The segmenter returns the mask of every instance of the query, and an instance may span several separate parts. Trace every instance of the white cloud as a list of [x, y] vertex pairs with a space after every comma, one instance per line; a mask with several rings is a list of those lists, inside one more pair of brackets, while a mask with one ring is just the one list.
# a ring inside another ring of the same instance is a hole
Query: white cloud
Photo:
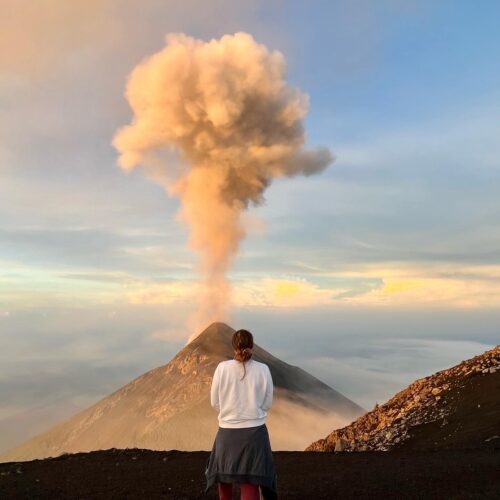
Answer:
[[[381, 404], [415, 380], [452, 366], [464, 360], [494, 347], [493, 345], [470, 341], [419, 339], [392, 339], [380, 338], [367, 341], [363, 347], [364, 355], [330, 356], [321, 355], [300, 360], [300, 365], [311, 373], [343, 393], [348, 394], [359, 404], [370, 410], [376, 402]], [[299, 363], [299, 357], [294, 360]]]

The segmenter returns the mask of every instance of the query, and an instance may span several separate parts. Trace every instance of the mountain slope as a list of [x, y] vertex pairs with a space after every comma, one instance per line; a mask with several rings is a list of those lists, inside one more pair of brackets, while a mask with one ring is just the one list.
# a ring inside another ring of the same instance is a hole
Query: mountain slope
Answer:
[[380, 407], [376, 407], [347, 426], [333, 431], [325, 438], [312, 443], [306, 451], [358, 451], [399, 449], [418, 450], [450, 448], [477, 448], [483, 446], [500, 446], [500, 345], [493, 349], [450, 368], [416, 381]]
[[[222, 323], [214, 323], [180, 351], [169, 363], [147, 372], [85, 410], [0, 456], [1, 461], [34, 459], [60, 455], [65, 452], [87, 451], [110, 448], [146, 448], [153, 449], [206, 450], [211, 448], [217, 427], [216, 412], [210, 407], [209, 393], [213, 372], [220, 361], [233, 358], [231, 339], [234, 329]], [[253, 358], [269, 365], [275, 387], [273, 406], [267, 420], [273, 449], [300, 449], [335, 425], [343, 425], [362, 413], [363, 409], [336, 391], [303, 370], [283, 362], [255, 344]]]

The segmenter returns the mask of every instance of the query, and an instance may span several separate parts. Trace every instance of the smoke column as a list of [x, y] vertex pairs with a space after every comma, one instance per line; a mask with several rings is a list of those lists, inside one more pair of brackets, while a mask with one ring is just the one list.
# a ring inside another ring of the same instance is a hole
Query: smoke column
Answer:
[[[302, 121], [308, 110], [308, 96], [285, 83], [285, 60], [280, 52], [270, 51], [246, 33], [238, 33], [206, 42], [180, 34], [167, 34], [165, 47], [136, 66], [129, 75], [125, 95], [133, 111], [133, 123], [118, 130], [112, 142], [119, 153], [118, 165], [127, 172], [140, 165], [156, 179], [168, 179], [165, 188], [169, 194], [181, 199], [179, 218], [190, 227], [189, 245], [199, 256], [198, 270], [202, 277], [202, 292], [196, 321], [201, 327], [212, 321], [225, 319], [230, 302], [230, 287], [225, 275], [246, 232], [240, 215], [250, 206], [262, 203], [264, 192], [274, 178], [299, 175], [311, 175], [324, 170], [334, 159], [327, 149], [304, 150], [305, 135]], [[166, 149], [177, 152], [184, 167], [162, 163], [157, 154]]]

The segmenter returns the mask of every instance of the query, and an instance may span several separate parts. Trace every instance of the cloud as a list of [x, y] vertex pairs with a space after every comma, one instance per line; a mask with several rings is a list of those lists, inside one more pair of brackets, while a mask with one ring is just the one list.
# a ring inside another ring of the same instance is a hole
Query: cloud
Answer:
[[65, 61], [67, 56], [92, 44], [101, 42], [110, 35], [113, 28], [112, 18], [107, 15], [111, 2], [107, 0], [77, 0], [69, 2], [62, 2], [58, 0], [45, 0], [41, 3], [28, 0], [3, 0], [0, 21], [0, 74], [16, 74], [31, 78], [35, 78], [47, 73]]
[[[328, 356], [320, 355], [300, 359], [301, 366], [305, 369], [341, 392], [349, 395], [359, 404], [370, 410], [375, 403], [382, 404], [395, 394], [417, 379], [427, 376], [435, 372], [455, 365], [463, 360], [492, 348], [493, 345], [473, 341], [418, 339], [390, 339], [377, 337], [377, 339], [363, 339], [362, 350], [360, 340], [354, 341], [349, 355]], [[295, 363], [300, 361], [295, 357]]]
[[166, 283], [138, 283], [127, 292], [127, 299], [132, 304], [148, 304], [153, 305], [164, 304], [175, 304], [181, 302], [189, 302], [196, 298], [199, 286], [196, 281], [175, 281], [173, 280]]
[[335, 276], [349, 276], [375, 278], [381, 280], [382, 286], [346, 299], [347, 303], [369, 306], [410, 307], [490, 308], [500, 306], [500, 266], [480, 265], [465, 267], [453, 263], [423, 266], [418, 263], [412, 266], [396, 263], [389, 267], [385, 267], [379, 264], [366, 266], [359, 272], [349, 272], [339, 273]]
[[[28, 0], [3, 0], [0, 22], [0, 76], [17, 77], [34, 81], [45, 80], [58, 73], [64, 67], [72, 68], [75, 60], [86, 62], [94, 51], [109, 54], [126, 48], [129, 53], [138, 56], [141, 52], [136, 52], [137, 46], [151, 45], [151, 40], [169, 30], [202, 30], [221, 31], [223, 27], [234, 30], [238, 25], [255, 22], [262, 2], [253, 0], [242, 0], [235, 2], [224, 0], [210, 0], [201, 3], [196, 0], [165, 0], [161, 2], [145, 0], [138, 4], [133, 0], [73, 0], [67, 3], [56, 0], [45, 0], [39, 3]], [[275, 1], [268, 2], [270, 9], [275, 9]]]
[[107, 273], [120, 271], [124, 273], [142, 272], [147, 273], [160, 270], [175, 272], [190, 267], [189, 256], [185, 256], [181, 244], [172, 245], [168, 234], [112, 230], [84, 227], [51, 228], [47, 227], [23, 227], [14, 229], [0, 229], [0, 240], [5, 260], [17, 261], [17, 267], [40, 267], [44, 266], [48, 269], [57, 269], [61, 272], [69, 268], [76, 272], [81, 269], [99, 271], [103, 276]]
[[[419, 264], [386, 263], [360, 266], [350, 270], [329, 272], [325, 269], [302, 270], [301, 275], [287, 276], [235, 278], [232, 282], [234, 307], [309, 308], [328, 306], [402, 308], [432, 308], [471, 309], [500, 307], [500, 266], [470, 266], [465, 269], [462, 265], [446, 264], [423, 267]], [[133, 283], [129, 289], [127, 298], [132, 304], [168, 304], [192, 301], [198, 292], [196, 282], [184, 281], [172, 281], [165, 283]]]
[[[266, 278], [254, 278], [246, 280], [239, 279], [233, 281], [233, 307], [263, 307], [286, 308], [305, 308], [333, 304], [335, 295], [346, 291], [346, 288], [327, 288], [299, 277], [284, 277]], [[164, 283], [135, 283], [128, 287], [127, 298], [131, 304], [149, 304], [154, 305], [163, 304], [190, 303], [198, 296], [200, 284], [196, 281], [185, 281], [174, 280]]]
[[315, 283], [300, 277], [287, 276], [289, 277], [273, 277], [257, 279], [243, 280], [237, 280], [234, 284], [235, 305], [239, 307], [262, 307], [285, 308], [306, 308], [332, 304], [335, 294], [346, 291], [342, 288], [332, 288], [322, 287]]
[[[465, 268], [461, 265], [449, 264], [422, 268], [420, 264], [385, 263], [374, 265], [357, 266], [351, 270], [339, 271], [329, 271], [325, 268], [310, 270], [302, 269], [300, 274], [260, 276], [255, 274], [244, 277], [236, 275], [231, 281], [233, 292], [233, 307], [237, 308], [312, 309], [323, 306], [370, 307], [378, 307], [386, 309], [417, 309], [421, 308], [478, 309], [498, 308], [500, 304], [500, 266], [472, 266]], [[86, 305], [102, 303], [113, 304], [154, 305], [193, 304], [200, 292], [200, 283], [189, 273], [185, 276], [186, 269], [183, 263], [176, 267], [170, 265], [170, 274], [178, 274], [179, 278], [147, 278], [144, 273], [116, 272], [64, 272], [60, 269], [38, 268], [12, 265], [11, 272], [0, 275], [0, 295], [6, 307], [2, 314], [9, 315], [9, 308], [18, 310], [55, 304], [69, 305], [77, 301]]]

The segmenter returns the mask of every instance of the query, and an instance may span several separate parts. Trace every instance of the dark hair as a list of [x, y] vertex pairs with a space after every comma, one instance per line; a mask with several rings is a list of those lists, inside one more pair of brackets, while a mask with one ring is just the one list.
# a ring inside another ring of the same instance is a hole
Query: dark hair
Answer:
[[252, 333], [247, 330], [241, 329], [233, 333], [232, 341], [232, 345], [235, 352], [235, 359], [243, 364], [244, 374], [241, 380], [245, 377], [246, 373], [245, 362], [249, 360], [252, 356], [253, 341], [253, 337]]

